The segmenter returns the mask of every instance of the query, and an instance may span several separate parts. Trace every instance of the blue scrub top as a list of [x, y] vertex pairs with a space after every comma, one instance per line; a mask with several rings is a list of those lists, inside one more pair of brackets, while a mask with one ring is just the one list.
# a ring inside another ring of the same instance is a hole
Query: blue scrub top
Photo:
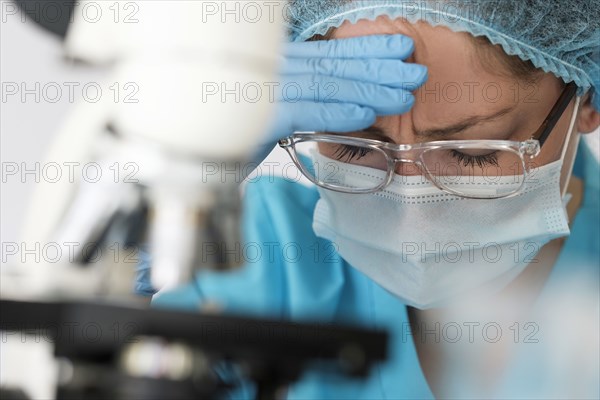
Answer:
[[[328, 323], [347, 323], [387, 329], [390, 334], [389, 360], [376, 367], [367, 379], [360, 381], [309, 374], [290, 388], [289, 399], [426, 399], [434, 398], [420, 366], [410, 329], [407, 308], [401, 301], [345, 262], [337, 253], [333, 243], [315, 236], [312, 228], [313, 214], [319, 195], [316, 189], [278, 178], [262, 177], [259, 181], [247, 184], [243, 227], [246, 243], [242, 251], [249, 261], [246, 267], [237, 271], [221, 274], [202, 272], [197, 275], [197, 285], [189, 285], [168, 293], [160, 294], [153, 299], [153, 306], [198, 310], [199, 304], [209, 298], [234, 314], [245, 313], [261, 317], [280, 318], [296, 321], [320, 321]], [[600, 261], [599, 204], [600, 180], [598, 163], [586, 147], [581, 145], [574, 173], [585, 180], [585, 199], [572, 226], [572, 232], [564, 247], [546, 287], [559, 286], [562, 278], [573, 273], [574, 269], [585, 268], [597, 278]], [[153, 292], [149, 284], [148, 261], [145, 257], [141, 262], [136, 291], [150, 296]], [[253, 389], [249, 385], [231, 396], [237, 398], [251, 398]]]

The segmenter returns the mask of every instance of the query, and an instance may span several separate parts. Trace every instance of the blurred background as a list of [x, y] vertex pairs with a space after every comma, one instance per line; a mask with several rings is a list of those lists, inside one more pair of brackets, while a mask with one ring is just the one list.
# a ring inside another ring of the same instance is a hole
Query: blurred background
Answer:
[[[45, 154], [63, 122], [76, 103], [82, 99], [82, 88], [89, 84], [101, 83], [104, 78], [102, 71], [93, 67], [69, 64], [63, 59], [62, 43], [59, 38], [48, 34], [35, 24], [27, 23], [17, 14], [8, 13], [14, 6], [10, 1], [0, 0], [1, 13], [0, 36], [0, 79], [2, 83], [2, 101], [0, 105], [0, 154], [3, 167], [0, 196], [1, 243], [19, 242], [22, 224], [36, 185], [34, 175], [28, 175], [24, 182], [19, 176], [5, 176], [5, 166], [24, 163], [29, 168], [45, 160]], [[571, 367], [555, 360], [573, 362], [573, 354], [581, 353], [583, 364], [591, 375], [582, 377], [583, 386], [587, 383], [597, 381], [599, 368], [595, 355], [599, 354], [598, 341], [598, 321], [571, 311], [594, 304], [598, 312], [598, 300], [597, 293], [591, 298], [570, 298], [568, 294], [580, 292], [576, 282], [564, 298], [558, 299], [552, 308], [556, 313], [570, 317], [561, 321], [554, 319], [554, 314], [540, 316], [540, 326], [546, 325], [546, 332], [562, 333], [552, 341], [561, 345], [554, 348], [556, 356], [552, 363], [545, 363], [546, 371], [538, 364], [522, 363], [523, 369], [518, 372], [527, 374], [527, 378], [516, 392], [542, 398], [537, 384], [529, 393], [529, 383], [538, 378], [547, 381], [548, 392], [542, 395], [559, 397], [564, 393], [579, 393], [571, 388], [560, 386], [575, 380], [565, 379], [564, 372]], [[290, 174], [292, 164], [284, 150], [275, 149], [265, 161], [261, 172], [272, 171], [276, 175]], [[5, 88], [15, 86], [35, 90], [38, 94], [27, 94], [23, 102], [21, 94], [6, 97]], [[548, 354], [548, 348], [531, 346], [525, 359], [532, 360]], [[62, 90], [60, 98], [54, 102], [54, 92], [50, 90], [50, 96], [40, 95], [40, 89], [49, 84]], [[570, 335], [567, 328], [582, 327], [587, 342], [572, 343], [582, 331], [576, 328]], [[600, 153], [599, 133], [585, 137]], [[462, 390], [467, 386], [463, 385], [455, 390], [456, 397], [474, 396], [471, 392]], [[466, 349], [461, 348], [455, 351], [460, 355], [456, 361], [461, 363]], [[502, 394], [508, 397], [514, 396], [513, 387]], [[13, 375], [25, 374], [25, 370], [12, 369]], [[588, 388], [583, 388], [583, 398], [589, 393]], [[3, 249], [2, 266], [7, 261]], [[49, 360], [38, 359], [39, 363], [49, 363]], [[122, 94], [126, 94], [127, 90], [121, 86]], [[459, 383], [461, 377], [452, 377]], [[46, 369], [46, 373], [50, 375], [54, 372]], [[588, 323], [584, 328], [581, 321]], [[298, 175], [292, 172], [294, 178]]]

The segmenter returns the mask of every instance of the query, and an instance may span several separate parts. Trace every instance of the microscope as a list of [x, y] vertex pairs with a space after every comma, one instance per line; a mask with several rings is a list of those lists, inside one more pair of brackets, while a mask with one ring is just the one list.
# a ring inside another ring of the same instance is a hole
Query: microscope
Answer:
[[[359, 328], [261, 320], [198, 308], [197, 312], [146, 308], [131, 295], [136, 263], [124, 262], [123, 257], [108, 257], [106, 249], [115, 243], [122, 252], [143, 249], [150, 261], [152, 286], [167, 291], [192, 281], [199, 270], [227, 271], [243, 267], [243, 257], [225, 249], [235, 249], [243, 239], [240, 234], [240, 180], [233, 174], [213, 173], [221, 169], [231, 171], [250, 161], [251, 153], [262, 140], [275, 110], [270, 97], [214, 96], [214, 88], [236, 88], [276, 82], [279, 56], [285, 37], [285, 1], [252, 1], [253, 9], [244, 14], [249, 2], [241, 1], [59, 1], [64, 17], [49, 21], [39, 10], [41, 1], [22, 0], [16, 2], [31, 19], [63, 39], [65, 59], [105, 70], [108, 82], [135, 83], [136, 95], [132, 102], [105, 98], [96, 103], [77, 104], [47, 156], [54, 162], [92, 162], [106, 172], [117, 166], [132, 166], [134, 175], [106, 176], [94, 183], [83, 180], [63, 185], [39, 184], [24, 230], [23, 243], [55, 243], [68, 258], [56, 263], [26, 263], [3, 270], [0, 300], [0, 328], [4, 337], [15, 338], [44, 331], [52, 340], [50, 357], [57, 372], [52, 394], [58, 399], [160, 399], [219, 398], [239, 385], [239, 377], [255, 383], [257, 399], [281, 398], [286, 386], [300, 378], [307, 368], [359, 377], [368, 374], [371, 366], [386, 359], [387, 333]], [[24, 393], [5, 387], [2, 398], [26, 398]], [[73, 327], [92, 327], [102, 335], [79, 331]], [[206, 253], [207, 244], [218, 250]], [[11, 358], [7, 365], [23, 361]]]

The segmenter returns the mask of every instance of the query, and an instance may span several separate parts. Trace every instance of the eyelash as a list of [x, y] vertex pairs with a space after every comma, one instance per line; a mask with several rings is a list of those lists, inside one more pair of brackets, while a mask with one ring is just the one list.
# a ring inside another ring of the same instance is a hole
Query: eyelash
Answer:
[[[476, 165], [480, 168], [488, 166], [499, 166], [497, 151], [489, 154], [477, 156], [471, 156], [467, 154], [459, 152], [455, 150], [451, 150], [451, 156], [454, 158], [465, 167], [473, 167]], [[369, 154], [372, 150], [364, 148], [346, 145], [339, 145], [334, 155], [338, 161], [342, 161], [343, 158], [346, 157], [346, 162], [350, 162], [354, 159], [358, 160]]]
[[456, 159], [460, 163], [462, 163], [464, 167], [473, 167], [476, 165], [480, 168], [493, 165], [494, 166], [499, 167], [498, 158], [497, 152], [479, 156], [472, 156], [459, 152], [455, 150], [451, 150], [452, 157]]
[[338, 145], [338, 147], [334, 154], [334, 155], [338, 161], [342, 161], [342, 158], [347, 157], [345, 161], [348, 162], [356, 158], [358, 160], [364, 157], [369, 154], [372, 150], [362, 147], [358, 147], [346, 145]]

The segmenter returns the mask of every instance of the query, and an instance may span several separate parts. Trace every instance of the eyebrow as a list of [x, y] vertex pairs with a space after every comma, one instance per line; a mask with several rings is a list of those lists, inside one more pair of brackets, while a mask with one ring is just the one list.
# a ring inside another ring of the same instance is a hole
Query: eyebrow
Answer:
[[[462, 132], [481, 123], [490, 122], [508, 114], [516, 108], [516, 106], [510, 106], [487, 116], [471, 116], [448, 127], [423, 130], [419, 130], [415, 128], [413, 122], [413, 130], [416, 136], [427, 138], [437, 138], [454, 135]], [[355, 133], [364, 133], [381, 137], [390, 141], [393, 142], [391, 138], [387, 135], [383, 129], [373, 126], [372, 126]]]
[[443, 137], [457, 134], [482, 123], [490, 122], [508, 114], [516, 108], [516, 105], [507, 107], [487, 116], [472, 116], [447, 127], [422, 130], [416, 129], [413, 121], [413, 130], [417, 136], [428, 138], [431, 137]]

